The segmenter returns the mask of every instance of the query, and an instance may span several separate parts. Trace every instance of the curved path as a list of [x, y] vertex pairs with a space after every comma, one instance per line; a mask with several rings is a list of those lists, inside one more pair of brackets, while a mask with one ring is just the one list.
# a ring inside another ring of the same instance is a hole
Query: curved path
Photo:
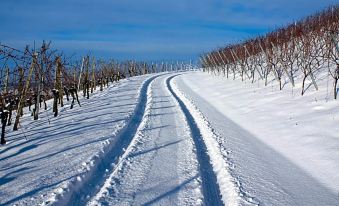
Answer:
[[23, 127], [29, 137], [27, 142], [18, 131], [10, 133], [9, 143], [0, 152], [0, 205], [179, 205], [334, 205], [338, 205], [339, 199], [335, 191], [327, 186], [313, 175], [268, 144], [260, 139], [263, 134], [253, 134], [245, 129], [243, 124], [234, 122], [218, 107], [228, 101], [218, 96], [212, 101], [209, 94], [215, 90], [201, 73], [168, 73], [154, 74], [127, 79], [111, 86], [105, 91], [92, 94], [90, 99], [83, 102], [82, 106], [69, 110], [67, 103], [57, 118], [52, 119], [51, 123], [47, 128], [46, 119], [51, 111], [47, 110], [45, 117], [30, 124], [28, 113], [23, 118]]
[[198, 128], [193, 119], [181, 101], [176, 95], [170, 85], [170, 81], [174, 75], [169, 74], [156, 78], [148, 88], [148, 96], [146, 109], [141, 123], [124, 155], [120, 159], [112, 173], [98, 193], [89, 201], [89, 205], [147, 205], [151, 204], [164, 205], [223, 205], [218, 184], [206, 148], [201, 137], [201, 133]]
[[236, 124], [218, 111], [197, 93], [192, 91], [189, 85], [185, 85], [181, 74], [168, 74], [157, 78], [149, 85], [147, 104], [144, 115], [131, 143], [100, 191], [89, 200], [88, 205], [232, 205], [336, 205], [338, 201], [337, 196], [296, 165], [291, 162]]

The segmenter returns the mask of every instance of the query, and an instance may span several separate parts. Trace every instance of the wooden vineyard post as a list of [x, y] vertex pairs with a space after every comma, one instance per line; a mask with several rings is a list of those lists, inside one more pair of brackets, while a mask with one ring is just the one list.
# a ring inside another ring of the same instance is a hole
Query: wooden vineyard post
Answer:
[[331, 36], [331, 40], [332, 40], [335, 46], [335, 48], [338, 54], [339, 54], [339, 46], [337, 41], [336, 38], [335, 32], [333, 32]]
[[39, 66], [38, 64], [38, 79], [39, 77], [38, 84], [38, 89], [36, 102], [36, 106], [34, 112], [34, 120], [38, 120], [39, 111], [40, 107], [41, 94], [42, 80], [43, 65], [43, 55], [41, 58], [41, 62]]
[[6, 144], [5, 135], [5, 129], [8, 116], [8, 112], [7, 110], [3, 110], [0, 115], [1, 119], [2, 126], [1, 133], [1, 143], [0, 141], [1, 145], [2, 145]]
[[74, 68], [73, 75], [73, 81], [72, 86], [77, 87], [76, 82], [76, 78], [77, 80], [76, 75], [76, 68]]
[[101, 73], [100, 86], [100, 91], [103, 91], [103, 86], [104, 76], [103, 69]]
[[[337, 62], [337, 66], [333, 76], [334, 76], [334, 99], [337, 99], [337, 94], [338, 92], [337, 87], [339, 76], [339, 65]], [[335, 49], [338, 55], [339, 53], [339, 47], [336, 37], [335, 33], [334, 31], [331, 35], [331, 40], [333, 43], [335, 47]]]
[[[22, 95], [23, 91], [23, 83], [24, 75], [24, 71], [20, 66], [18, 70], [19, 74], [18, 90], [18, 96], [20, 97]], [[23, 109], [22, 107], [20, 111], [18, 107], [17, 109], [17, 113], [21, 115], [19, 116], [23, 116]]]
[[85, 58], [83, 56], [82, 63], [80, 70], [79, 78], [77, 88], [77, 90], [80, 90], [80, 84], [81, 86], [80, 82], [81, 84], [82, 69], [83, 70]]
[[91, 81], [92, 79], [91, 89], [91, 93], [93, 93], [93, 90], [96, 90], [96, 86], [95, 73], [95, 69], [96, 65], [95, 62], [95, 58], [93, 58], [92, 69], [92, 77]]
[[[33, 58], [29, 71], [26, 83], [24, 88], [20, 96], [20, 98], [18, 106], [18, 111], [20, 111], [23, 109], [25, 98], [27, 91], [29, 88], [30, 83], [33, 72], [37, 59], [37, 55], [36, 52], [33, 56]], [[18, 112], [16, 116], [15, 122], [13, 128], [14, 131], [17, 131], [18, 129], [18, 125], [20, 120], [20, 116], [19, 112]]]
[[9, 69], [7, 66], [6, 71], [6, 75], [5, 80], [4, 91], [3, 89], [4, 94], [7, 94], [8, 90], [9, 76]]
[[84, 64], [84, 67], [86, 67], [84, 79], [83, 88], [83, 96], [86, 97], [86, 95], [88, 100], [89, 98], [89, 57], [88, 55]]
[[57, 89], [59, 93], [59, 102], [61, 107], [65, 106], [63, 104], [63, 94], [62, 77], [62, 65], [60, 57], [57, 57], [56, 62], [57, 66], [56, 71], [56, 73], [55, 77], [56, 75], [55, 84], [55, 89]]
[[[219, 57], [222, 61], [223, 65], [222, 70], [223, 68], [223, 75], [225, 76], [226, 71], [226, 67], [227, 63], [226, 64], [220, 53], [220, 49], [217, 53]], [[191, 62], [190, 63], [191, 65]]]

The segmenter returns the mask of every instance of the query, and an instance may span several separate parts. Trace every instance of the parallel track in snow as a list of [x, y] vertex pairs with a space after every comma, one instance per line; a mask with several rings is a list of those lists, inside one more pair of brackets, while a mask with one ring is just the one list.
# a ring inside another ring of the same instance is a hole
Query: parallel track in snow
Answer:
[[112, 165], [118, 164], [121, 157], [123, 157], [125, 150], [132, 141], [143, 118], [145, 111], [147, 100], [147, 91], [152, 82], [158, 77], [164, 74], [156, 75], [151, 77], [144, 82], [140, 90], [139, 96], [139, 100], [134, 112], [125, 126], [121, 130], [118, 134], [110, 144], [108, 148], [103, 152], [102, 156], [98, 157], [93, 168], [90, 169], [88, 173], [84, 175], [81, 180], [75, 183], [68, 188], [69, 191], [61, 195], [61, 197], [56, 197], [57, 201], [52, 204], [55, 205], [84, 205], [91, 197], [97, 193], [104, 183], [106, 179], [108, 174], [116, 169], [116, 165], [112, 167]]
[[[198, 180], [199, 172], [195, 166], [198, 162], [194, 162], [195, 156], [193, 151], [189, 152], [185, 151], [192, 145], [192, 150], [194, 147], [191, 141], [190, 133], [186, 132], [183, 136], [176, 133], [179, 131], [187, 130], [183, 113], [175, 114], [181, 110], [175, 103], [174, 97], [170, 93], [166, 86], [166, 80], [173, 75], [169, 75], [163, 78], [159, 78], [158, 81], [152, 82], [147, 92], [148, 98], [144, 116], [131, 143], [128, 147], [115, 168], [107, 179], [104, 185], [97, 194], [90, 201], [87, 205], [117, 205], [128, 205], [133, 204], [148, 205], [160, 202], [159, 204], [171, 205], [177, 201], [183, 205], [187, 197], [196, 202], [192, 204], [200, 204], [198, 198], [193, 200], [194, 194], [186, 194], [185, 200], [179, 201], [177, 194], [188, 188], [189, 191], [194, 192], [194, 182]], [[167, 183], [156, 191], [150, 192], [152, 194], [147, 195], [149, 188], [155, 187], [163, 182]], [[108, 191], [114, 191], [116, 187], [124, 190], [122, 194]], [[156, 169], [163, 168], [167, 168], [168, 170], [153, 171], [155, 166]], [[177, 163], [175, 156], [181, 159]], [[161, 177], [154, 181], [155, 176]], [[175, 121], [179, 121], [179, 128]], [[138, 198], [136, 193], [141, 193]], [[171, 132], [178, 135], [173, 136]], [[124, 179], [127, 175], [128, 180]], [[119, 183], [116, 185], [117, 178]], [[171, 116], [174, 119], [170, 121]], [[185, 154], [189, 153], [187, 158]]]
[[180, 105], [181, 109], [185, 116], [189, 125], [190, 131], [197, 150], [196, 154], [199, 162], [199, 166], [200, 174], [202, 178], [202, 189], [204, 197], [204, 205], [223, 205], [221, 194], [219, 186], [217, 182], [217, 177], [213, 170], [213, 166], [211, 165], [211, 161], [206, 145], [203, 140], [202, 134], [194, 118], [183, 101], [183, 100], [178, 97], [177, 93], [175, 93], [170, 83], [173, 78], [178, 75], [174, 75], [168, 78], [166, 82], [167, 88], [170, 91], [172, 95]]
[[148, 117], [150, 114], [150, 104], [152, 97], [152, 92], [151, 90], [154, 79], [153, 80], [153, 81], [149, 83], [145, 92], [145, 93], [147, 97], [146, 101], [144, 103], [145, 107], [143, 109], [143, 113], [139, 115], [141, 117], [137, 123], [138, 124], [134, 124], [134, 130], [130, 132], [130, 138], [131, 140], [129, 144], [122, 155], [121, 155], [110, 173], [109, 177], [105, 179], [105, 181], [101, 188], [91, 198], [87, 203], [87, 205], [100, 205], [99, 200], [104, 194], [105, 193], [107, 188], [112, 180], [116, 175], [123, 165], [133, 149], [133, 148], [141, 135], [141, 130], [144, 129], [144, 128], [148, 121]]
[[[147, 125], [149, 122], [156, 121], [157, 117], [152, 117], [151, 112], [153, 104], [151, 87], [153, 82], [160, 75], [149, 78], [143, 85], [140, 91], [139, 102], [130, 120], [116, 138], [117, 140], [109, 149], [102, 158], [99, 158], [97, 164], [81, 182], [76, 184], [58, 201], [56, 205], [96, 205], [100, 204], [101, 199], [107, 195], [107, 190], [115, 179], [120, 177], [126, 178], [119, 173], [124, 172], [123, 167], [128, 164], [129, 158], [133, 156], [133, 152], [144, 150], [137, 144], [147, 137], [143, 135], [151, 135], [152, 132], [147, 133]], [[200, 185], [204, 205], [238, 205], [238, 199], [237, 192], [227, 173], [227, 168], [219, 168], [226, 166], [219, 162], [222, 161], [216, 152], [219, 148], [211, 148], [217, 146], [212, 143], [211, 137], [206, 137], [209, 133], [208, 128], [192, 109], [192, 107], [177, 88], [173, 87], [171, 81], [179, 74], [168, 74], [161, 89], [166, 90], [172, 102], [176, 102], [175, 110], [180, 114], [164, 114], [171, 115], [185, 121], [187, 125], [187, 129], [186, 134], [191, 138], [193, 146], [196, 149], [192, 153], [197, 161], [197, 168], [189, 173], [198, 173], [201, 180]], [[142, 160], [137, 164], [148, 164], [147, 161], [157, 162], [158, 163], [168, 160], [169, 153], [159, 153], [155, 152], [150, 160]], [[155, 146], [162, 140], [153, 135], [148, 137], [147, 141], [154, 141]], [[146, 173], [142, 174], [137, 174], [137, 176], [150, 175], [150, 168], [153, 163], [149, 165], [144, 165]], [[154, 199], [145, 204], [158, 202], [158, 199]], [[179, 191], [181, 187], [174, 187], [173, 191]], [[184, 185], [191, 181], [186, 178]], [[173, 144], [178, 144], [182, 140], [173, 142]], [[178, 152], [175, 145], [173, 152]], [[139, 184], [150, 184], [148, 181]], [[155, 155], [163, 155], [155, 158]], [[159, 198], [165, 197], [160, 194]], [[129, 175], [127, 178], [134, 178]], [[163, 175], [166, 175], [166, 170]], [[142, 188], [144, 186], [138, 185]]]

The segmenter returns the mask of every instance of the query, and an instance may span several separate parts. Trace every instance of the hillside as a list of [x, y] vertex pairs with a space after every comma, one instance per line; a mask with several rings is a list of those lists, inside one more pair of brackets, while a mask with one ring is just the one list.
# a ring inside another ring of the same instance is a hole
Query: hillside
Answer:
[[[186, 205], [259, 205], [336, 205], [339, 178], [338, 151], [339, 140], [337, 136], [338, 102], [326, 99], [326, 86], [318, 91], [309, 91], [308, 95], [302, 97], [288, 90], [279, 91], [279, 85], [272, 84], [266, 87], [256, 84], [244, 83], [240, 79], [233, 81], [199, 72], [187, 72], [183, 73], [163, 73], [131, 78], [112, 85], [102, 93], [96, 91], [87, 103], [70, 111], [67, 104], [59, 117], [52, 119], [49, 125], [46, 118], [52, 114], [49, 110], [39, 120], [32, 123], [23, 120], [22, 129], [16, 132], [8, 131], [8, 143], [0, 150], [1, 166], [1, 205], [123, 205], [127, 204]], [[327, 84], [325, 78], [322, 86]]]

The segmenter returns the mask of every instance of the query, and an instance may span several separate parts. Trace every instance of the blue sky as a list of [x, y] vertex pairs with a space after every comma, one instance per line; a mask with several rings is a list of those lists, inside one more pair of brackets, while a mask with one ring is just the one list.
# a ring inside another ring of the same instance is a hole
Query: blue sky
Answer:
[[119, 0], [29, 0], [0, 0], [0, 42], [18, 48], [22, 48], [28, 44], [33, 45], [33, 41], [40, 43], [44, 40], [51, 40], [54, 48], [65, 51], [66, 55], [76, 53], [80, 55], [90, 52], [95, 55], [107, 58], [147, 60], [183, 60], [196, 59], [200, 53], [259, 34], [263, 33], [325, 8], [331, 4], [337, 3], [337, 0], [222, 0]]

